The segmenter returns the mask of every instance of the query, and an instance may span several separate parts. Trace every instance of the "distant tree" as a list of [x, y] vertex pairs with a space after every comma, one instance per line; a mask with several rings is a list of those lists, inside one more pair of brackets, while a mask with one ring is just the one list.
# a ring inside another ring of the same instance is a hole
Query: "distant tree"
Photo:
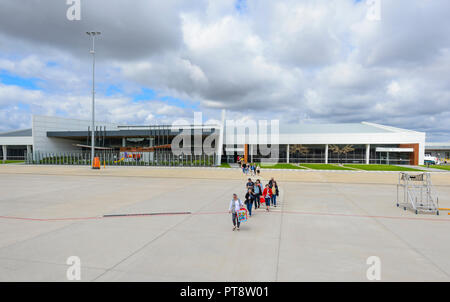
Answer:
[[309, 150], [308, 147], [306, 147], [302, 145], [293, 145], [292, 147], [292, 151], [297, 152], [298, 152], [303, 155], [308, 154]]
[[353, 147], [353, 145], [348, 145], [341, 147], [337, 145], [330, 145], [329, 148], [333, 153], [337, 153], [338, 155], [338, 163], [341, 163], [340, 160], [341, 155], [346, 154], [355, 150]]
[[[300, 144], [301, 145], [292, 145], [290, 149], [294, 152], [292, 153], [297, 153], [297, 152], [301, 154], [301, 155], [305, 155], [309, 153], [309, 149], [305, 146]], [[288, 151], [289, 153], [289, 150]]]
[[294, 153], [298, 152], [303, 155], [307, 155], [305, 154], [309, 153], [309, 149], [306, 146], [302, 145], [293, 145], [292, 149], [294, 152]]

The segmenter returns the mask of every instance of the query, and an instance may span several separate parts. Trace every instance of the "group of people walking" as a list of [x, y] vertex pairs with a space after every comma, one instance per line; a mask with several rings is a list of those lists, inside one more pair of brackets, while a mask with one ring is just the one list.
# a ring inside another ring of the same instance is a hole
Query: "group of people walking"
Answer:
[[279, 190], [277, 182], [272, 177], [268, 183], [263, 187], [259, 178], [254, 183], [251, 178], [248, 178], [246, 185], [245, 201], [243, 202], [238, 198], [237, 194], [233, 194], [233, 198], [230, 204], [229, 211], [232, 215], [233, 227], [233, 231], [240, 228], [240, 222], [237, 214], [245, 205], [247, 209], [249, 215], [251, 218], [253, 211], [253, 206], [255, 210], [261, 208], [261, 206], [265, 207], [267, 212], [269, 212], [270, 206], [277, 207], [277, 198], [279, 195]]
[[243, 174], [247, 175], [249, 174], [252, 176], [259, 176], [260, 174], [260, 169], [259, 165], [252, 163], [245, 163], [244, 159], [238, 156], [238, 163], [239, 163], [242, 170]]

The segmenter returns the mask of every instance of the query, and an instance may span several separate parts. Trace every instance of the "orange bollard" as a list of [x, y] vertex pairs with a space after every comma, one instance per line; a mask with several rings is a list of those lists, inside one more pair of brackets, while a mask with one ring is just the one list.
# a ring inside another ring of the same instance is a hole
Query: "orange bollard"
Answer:
[[93, 167], [91, 168], [96, 169], [100, 169], [100, 161], [99, 157], [94, 157]]

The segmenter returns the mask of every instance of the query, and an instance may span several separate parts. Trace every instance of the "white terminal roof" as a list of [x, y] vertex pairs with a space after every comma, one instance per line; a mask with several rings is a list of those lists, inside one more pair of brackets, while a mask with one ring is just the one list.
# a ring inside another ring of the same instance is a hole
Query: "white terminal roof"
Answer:
[[[279, 124], [279, 131], [278, 140], [275, 136], [273, 143], [278, 144], [406, 144], [419, 143], [424, 144], [425, 140], [425, 133], [367, 122], [359, 123], [320, 124]], [[236, 144], [250, 143], [248, 144], [271, 143], [270, 139], [271, 133], [270, 123], [268, 123], [268, 141], [264, 142], [256, 135], [250, 135], [249, 132], [255, 133], [255, 131], [246, 130], [246, 135], [240, 134], [237, 130], [234, 138], [225, 131], [224, 144], [233, 144], [233, 139]]]
[[[291, 124], [279, 123], [278, 137], [274, 137], [273, 143], [278, 144], [398, 144], [425, 143], [425, 133], [367, 122], [359, 123], [314, 124]], [[227, 124], [225, 124], [224, 139], [224, 144], [241, 144], [246, 143], [253, 144], [266, 143], [271, 144], [271, 138], [270, 121], [267, 128], [268, 136], [268, 142], [257, 135], [262, 133], [261, 129], [251, 130], [250, 132], [250, 127], [245, 131], [246, 135], [237, 134], [241, 132], [235, 130], [235, 138], [230, 137], [227, 132]], [[25, 129], [0, 133], [0, 145], [21, 145], [32, 144], [32, 129]], [[439, 147], [445, 146], [450, 148], [450, 144], [439, 143]], [[432, 145], [428, 142], [427, 147]]]
[[0, 145], [7, 145], [11, 146], [18, 145], [16, 146], [27, 145], [32, 145], [32, 129], [22, 129], [24, 130], [19, 130], [4, 132], [0, 133]]
[[32, 130], [31, 128], [29, 129], [17, 130], [5, 132], [1, 132], [0, 135], [0, 137], [31, 137], [32, 135]]
[[388, 126], [373, 123], [365, 122], [359, 123], [344, 123], [322, 124], [298, 124], [294, 125], [286, 124], [280, 124], [280, 134], [285, 134], [289, 133], [294, 134], [298, 133], [301, 134], [340, 134], [345, 133], [347, 134], [368, 133], [368, 134], [373, 133], [422, 133], [420, 132], [404, 129]]

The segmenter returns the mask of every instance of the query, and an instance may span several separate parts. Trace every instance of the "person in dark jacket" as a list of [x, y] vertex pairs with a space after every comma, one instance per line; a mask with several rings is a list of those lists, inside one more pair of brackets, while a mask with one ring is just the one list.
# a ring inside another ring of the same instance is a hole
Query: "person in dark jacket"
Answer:
[[269, 186], [272, 190], [273, 194], [272, 195], [271, 201], [274, 207], [277, 207], [277, 198], [279, 195], [279, 191], [277, 183], [274, 179], [273, 176], [269, 182]]
[[252, 217], [252, 208], [254, 200], [254, 196], [253, 189], [249, 188], [245, 196], [245, 202], [244, 202], [247, 207], [247, 209], [250, 217], [251, 215]]
[[248, 178], [248, 182], [246, 184], [246, 188], [248, 189], [252, 189], [253, 191], [254, 184], [252, 180], [250, 179], [252, 178]]

